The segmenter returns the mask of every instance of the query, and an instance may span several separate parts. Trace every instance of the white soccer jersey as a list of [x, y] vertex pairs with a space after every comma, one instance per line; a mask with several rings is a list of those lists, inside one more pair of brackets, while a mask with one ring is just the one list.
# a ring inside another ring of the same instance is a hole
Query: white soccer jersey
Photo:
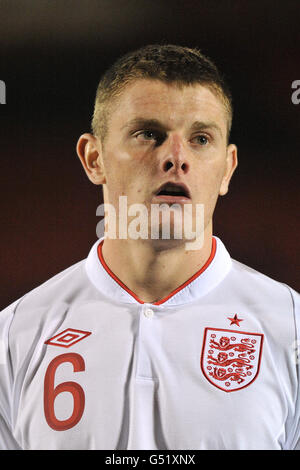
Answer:
[[164, 299], [153, 304], [141, 302], [106, 266], [101, 254], [102, 241], [97, 240], [86, 259], [65, 270], [3, 310], [0, 315], [1, 346], [0, 367], [0, 449], [115, 449], [215, 449], [297, 449], [300, 437], [299, 414], [299, 372], [295, 351], [300, 332], [296, 301], [299, 297], [295, 291], [232, 259], [221, 241], [214, 236], [211, 256], [203, 268], [189, 280]]

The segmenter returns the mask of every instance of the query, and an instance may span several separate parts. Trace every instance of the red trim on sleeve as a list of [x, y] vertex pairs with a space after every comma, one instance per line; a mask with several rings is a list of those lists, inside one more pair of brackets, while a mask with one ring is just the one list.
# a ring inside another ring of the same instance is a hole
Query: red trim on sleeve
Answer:
[[[184, 283], [174, 290], [167, 296], [160, 300], [151, 304], [155, 305], [160, 305], [167, 301], [173, 296], [183, 289], [203, 273], [211, 263], [214, 258], [216, 251], [216, 241], [214, 237], [212, 239], [212, 247], [210, 255], [208, 259], [201, 269], [198, 271], [190, 278]], [[122, 288], [132, 296], [135, 300], [141, 304], [144, 304], [145, 302], [138, 298], [136, 294], [127, 287], [110, 269], [107, 265], [103, 257], [102, 251], [102, 247], [104, 240], [99, 243], [97, 250], [98, 256], [101, 263], [103, 267], [107, 272], [120, 286]]]

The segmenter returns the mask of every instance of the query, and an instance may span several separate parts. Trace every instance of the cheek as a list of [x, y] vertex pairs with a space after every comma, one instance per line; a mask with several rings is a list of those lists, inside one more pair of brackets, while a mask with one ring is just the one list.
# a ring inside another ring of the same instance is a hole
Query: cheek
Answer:
[[141, 155], [141, 153], [133, 152], [121, 145], [110, 145], [110, 149], [107, 151], [105, 151], [103, 158], [104, 163], [107, 174], [118, 173], [122, 174], [123, 172], [128, 173], [141, 171], [145, 168], [144, 155]]
[[130, 159], [127, 153], [118, 151], [112, 150], [104, 153], [103, 159], [104, 169], [107, 181], [107, 185], [110, 186], [113, 184], [119, 184], [126, 179], [128, 169], [130, 166]]
[[218, 194], [224, 173], [225, 169], [224, 165], [209, 164], [204, 168], [200, 168], [197, 172], [197, 177], [195, 183], [198, 189], [198, 193], [204, 197], [209, 198], [214, 198], [216, 194]]
[[129, 199], [134, 199], [143, 192], [145, 185], [145, 181], [149, 179], [149, 175], [147, 173], [147, 166], [143, 161], [139, 161], [131, 156], [125, 151], [114, 151], [112, 150], [105, 153], [103, 160], [106, 179], [106, 185], [110, 200], [115, 200], [122, 195], [127, 195]]
[[119, 196], [125, 195], [125, 183], [127, 179], [126, 171], [123, 167], [122, 163], [118, 162], [114, 153], [107, 153], [103, 159], [104, 168], [106, 183], [105, 187], [109, 202], [112, 204], [116, 204]]

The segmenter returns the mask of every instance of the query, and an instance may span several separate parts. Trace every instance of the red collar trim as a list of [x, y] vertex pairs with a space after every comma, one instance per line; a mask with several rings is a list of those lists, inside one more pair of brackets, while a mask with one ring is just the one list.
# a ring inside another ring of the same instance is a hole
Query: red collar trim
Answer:
[[[153, 303], [153, 305], [161, 305], [187, 286], [189, 284], [202, 274], [207, 268], [211, 263], [214, 258], [216, 251], [216, 241], [214, 237], [212, 239], [212, 247], [210, 255], [203, 267], [184, 283], [170, 293], [169, 295], [158, 301]], [[106, 271], [120, 286], [123, 289], [132, 296], [135, 300], [141, 304], [144, 304], [145, 302], [138, 298], [134, 292], [129, 289], [110, 269], [107, 265], [103, 257], [102, 251], [102, 247], [104, 240], [102, 240], [99, 244], [97, 249], [98, 257], [103, 267]]]

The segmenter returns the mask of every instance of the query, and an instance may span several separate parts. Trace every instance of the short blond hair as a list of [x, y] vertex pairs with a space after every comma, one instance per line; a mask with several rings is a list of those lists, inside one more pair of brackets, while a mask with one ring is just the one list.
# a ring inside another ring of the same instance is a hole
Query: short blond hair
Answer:
[[222, 101], [228, 116], [227, 135], [228, 141], [232, 124], [233, 110], [231, 93], [227, 84], [215, 65], [210, 59], [201, 53], [199, 49], [167, 44], [168, 45], [149, 45], [128, 53], [120, 58], [105, 72], [100, 81], [97, 90], [92, 121], [92, 131], [94, 135], [100, 137], [103, 142], [107, 134], [110, 106], [113, 100], [120, 96], [127, 85], [137, 79], [153, 79], [180, 86], [199, 84], [204, 85], [211, 89]]

